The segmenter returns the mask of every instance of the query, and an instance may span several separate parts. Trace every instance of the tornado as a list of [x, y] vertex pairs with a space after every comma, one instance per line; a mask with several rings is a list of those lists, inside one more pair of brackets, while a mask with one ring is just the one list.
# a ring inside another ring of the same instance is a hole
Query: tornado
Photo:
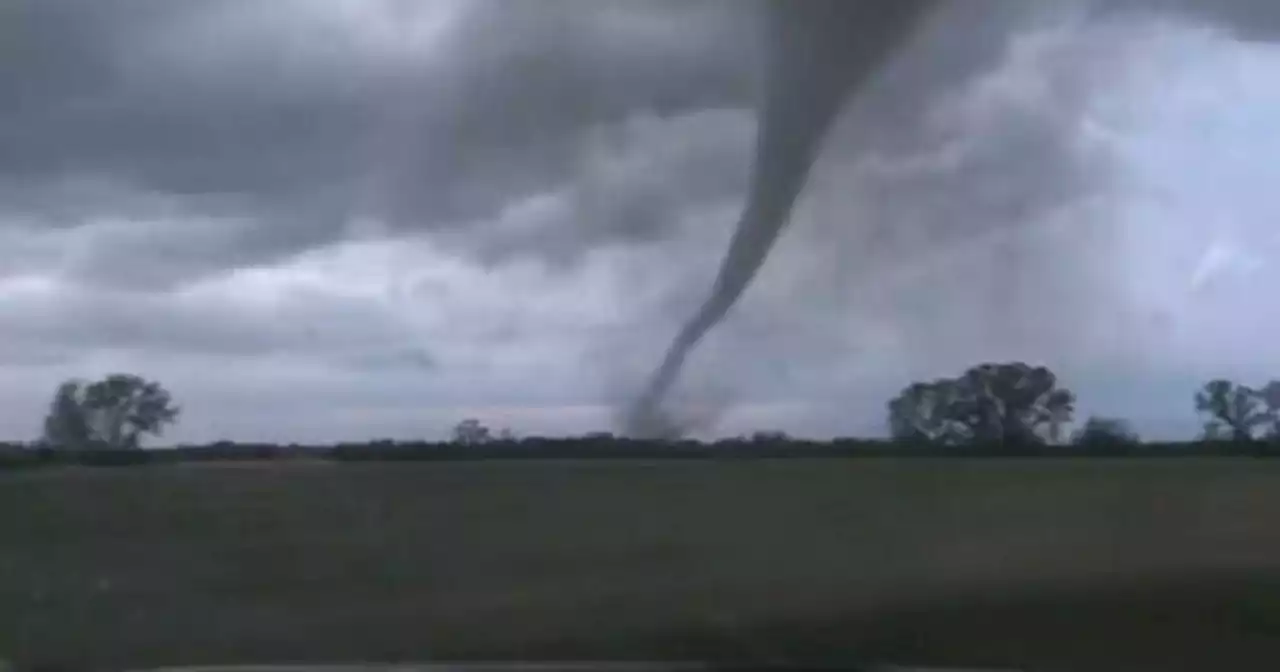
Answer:
[[659, 410], [663, 399], [678, 377], [686, 359], [698, 342], [727, 315], [761, 268], [787, 222], [828, 131], [849, 97], [865, 85], [937, 0], [766, 0], [763, 14], [766, 39], [764, 87], [746, 202], [709, 295], [678, 333], [627, 418], [628, 430], [633, 436], [652, 437], [669, 434]]

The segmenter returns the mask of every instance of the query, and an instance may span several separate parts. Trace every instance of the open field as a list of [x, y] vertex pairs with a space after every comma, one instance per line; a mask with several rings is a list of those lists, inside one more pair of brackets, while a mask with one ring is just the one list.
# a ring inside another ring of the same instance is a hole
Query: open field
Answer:
[[1070, 664], [1101, 659], [1128, 669], [1222, 669], [1233, 660], [1280, 659], [1280, 462], [1252, 460], [869, 460], [659, 461], [385, 464], [237, 469], [187, 466], [52, 470], [0, 477], [0, 657], [96, 665], [538, 657], [556, 658], [890, 656], [930, 662], [1004, 663], [1037, 658]]

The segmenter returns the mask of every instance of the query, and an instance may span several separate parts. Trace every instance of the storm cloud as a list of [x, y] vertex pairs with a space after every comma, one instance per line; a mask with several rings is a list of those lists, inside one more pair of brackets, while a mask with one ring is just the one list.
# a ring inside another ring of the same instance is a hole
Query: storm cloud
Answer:
[[[62, 377], [126, 368], [167, 381], [190, 411], [177, 439], [262, 436], [313, 439], [437, 433], [467, 413], [531, 432], [606, 429], [612, 405], [635, 387], [710, 284], [746, 188], [760, 89], [761, 41], [755, 4], [732, 0], [320, 1], [17, 0], [0, 5], [0, 348], [6, 373], [0, 429], [19, 437], [33, 433], [46, 400]], [[1266, 166], [1277, 102], [1263, 90], [1280, 68], [1269, 39], [1280, 25], [1280, 11], [1267, 1], [946, 2], [840, 117], [779, 247], [726, 325], [691, 362], [688, 394], [733, 400], [721, 432], [777, 423], [798, 434], [877, 431], [883, 393], [914, 376], [937, 376], [981, 358], [1044, 360], [1079, 387], [1162, 389], [1214, 372], [1262, 371], [1280, 359], [1264, 342], [1223, 348], [1209, 321], [1259, 333], [1240, 317], [1251, 287], [1269, 277]], [[1224, 130], [1214, 143], [1194, 133], [1195, 119]], [[1230, 174], [1213, 187], [1189, 176], [1209, 169]], [[1221, 260], [1260, 256], [1259, 263], [1202, 263], [1212, 248]], [[1188, 416], [1184, 405], [1145, 414]], [[1191, 281], [1199, 269], [1212, 268], [1213, 281]]]

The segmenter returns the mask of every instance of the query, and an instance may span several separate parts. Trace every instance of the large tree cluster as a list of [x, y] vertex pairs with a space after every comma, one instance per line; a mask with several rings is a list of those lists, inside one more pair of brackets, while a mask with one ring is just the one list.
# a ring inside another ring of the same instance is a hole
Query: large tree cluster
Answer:
[[1075, 405], [1075, 395], [1070, 391], [1058, 386], [1057, 377], [1046, 367], [1015, 362], [982, 364], [969, 369], [957, 377], [914, 383], [904, 389], [888, 403], [889, 430], [895, 440], [940, 443], [949, 445], [996, 442], [1021, 444], [1055, 442], [1060, 438], [1062, 428], [1071, 421]]

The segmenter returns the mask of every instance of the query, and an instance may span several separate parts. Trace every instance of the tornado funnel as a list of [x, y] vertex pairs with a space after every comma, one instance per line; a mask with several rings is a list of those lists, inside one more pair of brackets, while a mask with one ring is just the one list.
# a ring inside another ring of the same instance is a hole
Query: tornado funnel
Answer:
[[679, 332], [628, 417], [628, 432], [635, 436], [650, 437], [666, 435], [659, 411], [661, 402], [677, 378], [690, 351], [729, 312], [760, 269], [787, 221], [828, 131], [850, 94], [862, 88], [935, 0], [767, 0], [763, 14], [766, 33], [765, 94], [758, 116], [758, 132], [746, 203], [709, 296]]

